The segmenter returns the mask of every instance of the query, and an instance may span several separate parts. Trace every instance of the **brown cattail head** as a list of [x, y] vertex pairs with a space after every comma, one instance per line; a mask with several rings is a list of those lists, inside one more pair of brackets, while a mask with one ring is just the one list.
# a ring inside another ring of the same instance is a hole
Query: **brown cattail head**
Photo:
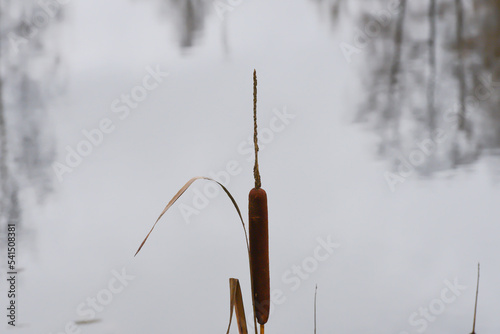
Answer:
[[268, 236], [268, 219], [267, 196], [266, 192], [261, 188], [253, 188], [249, 194], [249, 230], [250, 252], [251, 270], [254, 298], [254, 304], [256, 316], [259, 324], [263, 325], [268, 321], [270, 306], [270, 282]]

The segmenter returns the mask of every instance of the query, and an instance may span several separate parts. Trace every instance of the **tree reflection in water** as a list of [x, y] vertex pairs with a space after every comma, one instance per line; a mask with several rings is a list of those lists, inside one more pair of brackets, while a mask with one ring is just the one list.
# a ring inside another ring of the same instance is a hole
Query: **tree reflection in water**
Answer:
[[359, 32], [371, 28], [374, 22], [379, 28], [374, 37], [367, 37], [365, 45], [358, 50], [365, 97], [360, 105], [356, 120], [370, 125], [380, 139], [377, 152], [382, 157], [389, 160], [395, 170], [408, 163], [423, 176], [473, 163], [479, 159], [500, 152], [500, 45], [497, 40], [500, 35], [500, 1], [431, 0], [414, 2], [401, 0], [397, 13], [384, 25], [378, 14], [389, 6], [387, 1], [375, 1], [315, 0], [324, 8], [330, 8], [330, 16], [333, 21], [340, 20], [343, 15], [349, 16]]
[[152, 1], [157, 2], [161, 9], [162, 15], [164, 15], [174, 24], [179, 46], [182, 50], [194, 47], [205, 26], [205, 21], [211, 7], [212, 2], [201, 0], [154, 0]]
[[2, 1], [0, 16], [0, 167], [0, 225], [4, 229], [7, 222], [18, 223], [22, 220], [22, 211], [26, 196], [42, 201], [51, 189], [51, 167], [55, 154], [47, 107], [48, 102], [58, 90], [58, 71], [60, 59], [53, 38], [47, 40], [47, 31], [54, 31], [63, 19], [62, 7], [51, 17], [38, 6], [37, 1]]

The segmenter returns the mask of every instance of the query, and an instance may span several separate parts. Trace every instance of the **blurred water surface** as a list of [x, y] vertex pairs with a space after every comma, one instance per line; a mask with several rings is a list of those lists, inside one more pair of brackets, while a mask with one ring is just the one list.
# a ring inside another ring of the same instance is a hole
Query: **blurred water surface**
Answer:
[[[500, 43], [500, 1], [464, 1], [460, 0], [390, 1], [305, 0], [265, 2], [183, 0], [111, 1], [76, 1], [43, 6], [37, 1], [2, 1], [0, 21], [0, 220], [3, 232], [8, 221], [17, 223], [25, 247], [35, 250], [21, 258], [27, 277], [21, 283], [25, 312], [20, 318], [23, 333], [60, 331], [67, 322], [83, 320], [77, 306], [104, 286], [114, 270], [127, 265], [137, 282], [96, 316], [103, 321], [82, 323], [95, 333], [171, 332], [224, 329], [211, 318], [226, 319], [224, 294], [227, 276], [245, 276], [244, 251], [227, 254], [227, 248], [238, 244], [222, 222], [235, 218], [213, 207], [227, 205], [222, 197], [212, 201], [207, 211], [193, 217], [195, 224], [185, 224], [179, 211], [167, 218], [173, 222], [167, 242], [152, 238], [151, 249], [168, 255], [178, 246], [187, 262], [146, 251], [143, 257], [132, 263], [129, 256], [160, 208], [187, 177], [222, 170], [227, 161], [239, 160], [243, 173], [231, 181], [232, 190], [251, 186], [251, 164], [239, 149], [250, 134], [251, 72], [255, 66], [259, 73], [259, 108], [264, 126], [286, 110], [292, 115], [263, 151], [263, 178], [274, 190], [287, 189], [281, 200], [275, 199], [276, 219], [289, 221], [293, 230], [288, 238], [278, 236], [283, 227], [275, 227], [275, 287], [289, 291], [280, 274], [305, 257], [317, 236], [335, 232], [346, 246], [333, 266], [318, 272], [313, 281], [326, 283], [324, 298], [335, 297], [323, 304], [324, 331], [370, 332], [376, 326], [393, 333], [408, 329], [407, 316], [426, 302], [450, 275], [464, 277], [479, 256], [492, 266], [499, 260], [492, 252], [497, 227], [492, 224], [499, 211], [492, 208], [499, 195], [496, 187], [500, 169]], [[109, 119], [114, 127], [79, 165], [60, 178], [54, 163], [65, 163], [69, 150], [76, 149], [84, 138], [83, 132], [98, 128], [102, 119]], [[310, 329], [310, 319], [301, 319], [310, 290], [288, 294], [288, 303], [276, 312], [275, 332]], [[187, 283], [185, 275], [170, 269], [194, 265], [200, 252], [212, 263], [194, 270], [188, 281], [204, 299], [215, 299], [212, 312], [203, 312], [201, 303], [189, 318], [186, 305], [201, 302], [198, 294], [170, 290]], [[154, 70], [170, 74], [157, 80], [158, 85], [134, 106], [123, 103], [123, 94], [131, 94]], [[454, 321], [470, 309], [464, 300], [426, 332], [431, 333], [460, 328], [469, 320]], [[225, 247], [198, 240], [198, 235], [229, 240]], [[405, 301], [377, 303], [383, 290], [394, 298], [404, 295]], [[201, 283], [192, 277], [219, 268], [213, 279]], [[358, 283], [355, 289], [331, 283], [331, 277]], [[306, 201], [293, 193], [298, 188], [316, 196]], [[493, 315], [485, 311], [485, 328], [494, 329]], [[497, 288], [484, 303], [494, 311]], [[301, 321], [297, 328], [286, 323], [296, 315]], [[49, 297], [58, 302], [39, 312]], [[415, 287], [406, 286], [400, 276], [413, 279]], [[215, 219], [214, 228], [200, 223], [205, 213], [211, 225]], [[305, 207], [290, 210], [299, 200]], [[161, 283], [166, 274], [172, 283]], [[387, 271], [375, 276], [379, 267]], [[304, 240], [306, 246], [293, 249]], [[246, 191], [237, 191], [244, 200]]]

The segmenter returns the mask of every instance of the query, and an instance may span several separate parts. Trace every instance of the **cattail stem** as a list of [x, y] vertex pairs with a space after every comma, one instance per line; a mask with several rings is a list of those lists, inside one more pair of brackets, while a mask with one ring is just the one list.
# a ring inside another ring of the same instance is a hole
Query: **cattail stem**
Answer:
[[268, 218], [267, 195], [264, 189], [261, 188], [261, 183], [258, 164], [257, 117], [256, 111], [257, 99], [257, 80], [255, 69], [253, 74], [254, 84], [254, 136], [255, 158], [254, 172], [255, 186], [249, 193], [249, 232], [250, 256], [252, 283], [252, 290], [255, 316], [262, 327], [268, 320], [270, 309], [270, 278], [269, 263]]
[[264, 325], [260, 325], [260, 334], [264, 334], [264, 328], [265, 326]]
[[261, 182], [258, 161], [258, 154], [259, 148], [258, 144], [257, 121], [257, 78], [256, 71], [254, 68], [253, 79], [253, 108], [254, 130], [254, 143], [255, 159], [254, 170], [253, 168], [255, 183], [255, 188], [257, 189], [261, 187]]
[[476, 315], [477, 310], [478, 294], [479, 285], [480, 273], [480, 263], [478, 263], [478, 270], [477, 283], [476, 292], [475, 305], [474, 312], [473, 325], [473, 329], [471, 334], [475, 334]]

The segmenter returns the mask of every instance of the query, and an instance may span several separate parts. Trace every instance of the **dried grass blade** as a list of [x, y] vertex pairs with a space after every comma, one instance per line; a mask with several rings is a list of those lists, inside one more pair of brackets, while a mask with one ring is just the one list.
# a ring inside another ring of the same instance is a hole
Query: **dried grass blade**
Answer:
[[145, 238], [136, 252], [134, 256], [136, 256], [142, 248], [152, 232], [158, 222], [167, 211], [182, 195], [193, 183], [197, 180], [203, 179], [215, 182], [221, 186], [224, 191], [229, 197], [239, 216], [245, 234], [245, 238], [247, 245], [247, 249], [249, 249], [248, 239], [245, 225], [242, 217], [241, 212], [235, 200], [226, 187], [219, 182], [213, 179], [206, 177], [194, 177], [187, 182], [175, 195], [169, 202], [159, 216], [153, 225], [151, 229]]
[[[225, 186], [219, 182], [213, 179], [206, 177], [201, 176], [199, 177], [194, 177], [187, 182], [176, 194], [169, 202], [159, 216], [153, 225], [151, 229], [142, 242], [140, 246], [136, 252], [134, 256], [136, 256], [142, 248], [152, 232], [158, 222], [162, 217], [168, 210], [182, 195], [196, 180], [202, 179], [215, 182], [221, 187], [230, 199], [237, 212], [241, 222], [243, 229], [245, 237], [245, 241], [247, 246], [247, 251], [250, 261], [250, 250], [248, 236], [244, 221], [242, 217], [241, 212], [234, 198]], [[257, 329], [255, 313], [253, 317], [254, 323], [255, 334], [257, 334]], [[252, 296], [254, 295], [253, 286], [253, 280], [250, 274], [252, 290]], [[252, 300], [253, 309], [255, 309], [253, 297]], [[252, 272], [251, 264], [249, 260], [250, 268], [250, 272]]]
[[243, 302], [240, 284], [239, 285], [239, 280], [231, 277], [229, 281], [230, 285], [230, 318], [228, 328], [226, 334], [230, 334], [229, 333], [231, 326], [233, 314], [233, 311], [235, 311], [238, 326], [238, 330], [240, 334], [248, 334]]

